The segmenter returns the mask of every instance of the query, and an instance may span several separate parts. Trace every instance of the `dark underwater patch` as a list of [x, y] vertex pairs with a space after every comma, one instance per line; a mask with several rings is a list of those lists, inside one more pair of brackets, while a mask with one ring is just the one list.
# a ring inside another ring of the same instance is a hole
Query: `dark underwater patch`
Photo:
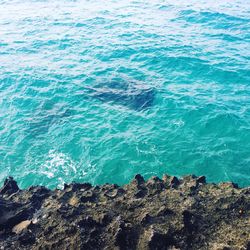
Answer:
[[73, 111], [69, 109], [67, 109], [67, 110], [59, 112], [56, 114], [41, 114], [37, 117], [32, 120], [28, 123], [28, 132], [32, 134], [33, 135], [37, 135], [46, 133], [50, 130], [48, 129], [55, 124], [59, 124], [61, 122], [65, 119], [73, 114]]
[[155, 95], [156, 94], [154, 89], [147, 86], [141, 84], [124, 82], [114, 81], [107, 82], [100, 84], [98, 84], [92, 88], [88, 88], [89, 93], [92, 97], [102, 101], [103, 102], [120, 105], [139, 111], [147, 109], [153, 106]]

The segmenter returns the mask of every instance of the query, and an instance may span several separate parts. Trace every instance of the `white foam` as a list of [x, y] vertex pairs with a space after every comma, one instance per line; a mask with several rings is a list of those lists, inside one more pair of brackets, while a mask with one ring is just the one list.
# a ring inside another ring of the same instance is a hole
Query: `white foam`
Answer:
[[77, 168], [75, 162], [67, 155], [61, 152], [58, 152], [54, 150], [50, 150], [48, 154], [47, 160], [45, 162], [42, 166], [42, 168], [41, 173], [45, 175], [50, 179], [54, 178], [57, 180], [58, 186], [59, 187], [61, 188], [65, 182], [70, 180], [73, 179], [77, 171]]

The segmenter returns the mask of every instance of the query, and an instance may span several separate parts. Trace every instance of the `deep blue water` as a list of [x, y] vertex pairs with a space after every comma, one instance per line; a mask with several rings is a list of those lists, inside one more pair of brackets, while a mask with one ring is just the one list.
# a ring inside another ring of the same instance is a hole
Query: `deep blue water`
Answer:
[[108, 182], [123, 184], [127, 182], [137, 173], [141, 173], [147, 178], [153, 175], [172, 174], [179, 176], [186, 174], [206, 175], [209, 181], [234, 181], [245, 187], [250, 184], [250, 1], [246, 0], [199, 1], [175, 0], [166, 1], [158, 0], [147, 1], [111, 0], [104, 1], [0, 0], [0, 185], [8, 175], [14, 176], [22, 187], [38, 184], [54, 187], [61, 187], [65, 182], [78, 181], [86, 181], [96, 184]]

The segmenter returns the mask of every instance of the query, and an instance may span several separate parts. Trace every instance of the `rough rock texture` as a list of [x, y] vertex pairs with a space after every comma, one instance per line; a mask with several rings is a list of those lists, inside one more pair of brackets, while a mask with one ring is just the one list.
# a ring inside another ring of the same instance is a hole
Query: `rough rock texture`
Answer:
[[7, 179], [0, 191], [0, 249], [130, 249], [225, 249], [250, 249], [250, 188], [240, 189], [234, 183], [206, 184], [205, 177], [188, 176], [181, 179], [165, 175], [162, 179], [154, 177], [145, 182], [142, 176], [137, 175], [130, 184], [124, 186], [112, 185], [92, 186], [87, 183], [82, 184], [76, 183], [65, 185], [64, 189], [52, 191], [44, 187], [31, 187], [26, 190], [20, 190], [12, 178]]

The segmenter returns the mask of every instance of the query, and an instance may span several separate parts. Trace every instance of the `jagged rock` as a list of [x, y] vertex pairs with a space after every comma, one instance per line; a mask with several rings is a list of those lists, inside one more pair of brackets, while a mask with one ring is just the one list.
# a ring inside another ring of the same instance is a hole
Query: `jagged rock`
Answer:
[[139, 174], [137, 174], [134, 178], [131, 183], [131, 185], [135, 185], [137, 188], [141, 188], [139, 187], [145, 183], [145, 182], [144, 178]]
[[197, 179], [197, 183], [205, 184], [206, 182], [206, 177], [204, 176], [199, 176]]
[[171, 176], [164, 174], [162, 178], [163, 181], [166, 186], [169, 186], [170, 184]]
[[153, 190], [161, 191], [164, 187], [165, 186], [162, 180], [156, 176], [154, 176], [150, 178], [147, 182], [147, 188], [148, 186], [151, 190], [155, 189]]
[[181, 179], [165, 175], [162, 180], [157, 177], [152, 177], [146, 183], [141, 175], [137, 175], [131, 183], [123, 186], [106, 184], [99, 186], [93, 186], [87, 183], [81, 184], [76, 183], [65, 185], [63, 190], [49, 190], [44, 187], [31, 187], [27, 190], [20, 190], [12, 177], [6, 180], [0, 192], [0, 249], [97, 249], [133, 250], [160, 249], [176, 250], [201, 249], [249, 249], [250, 207], [250, 188], [239, 188], [234, 184], [230, 183], [216, 184], [206, 183], [205, 176], [197, 177], [191, 175]]
[[238, 188], [238, 185], [236, 183], [230, 182], [223, 182], [225, 183], [221, 183], [219, 184], [221, 188], [227, 189], [228, 188]]
[[2, 195], [5, 194], [10, 195], [18, 191], [19, 189], [19, 188], [16, 181], [12, 178], [14, 177], [10, 177], [6, 179], [3, 186], [0, 190], [0, 194]]
[[28, 219], [31, 214], [31, 208], [21, 204], [16, 203], [11, 201], [5, 200], [0, 197], [0, 230], [3, 229], [9, 229], [16, 225], [22, 221]]
[[174, 188], [176, 188], [180, 183], [179, 179], [176, 177], [174, 176], [170, 178], [170, 186]]

